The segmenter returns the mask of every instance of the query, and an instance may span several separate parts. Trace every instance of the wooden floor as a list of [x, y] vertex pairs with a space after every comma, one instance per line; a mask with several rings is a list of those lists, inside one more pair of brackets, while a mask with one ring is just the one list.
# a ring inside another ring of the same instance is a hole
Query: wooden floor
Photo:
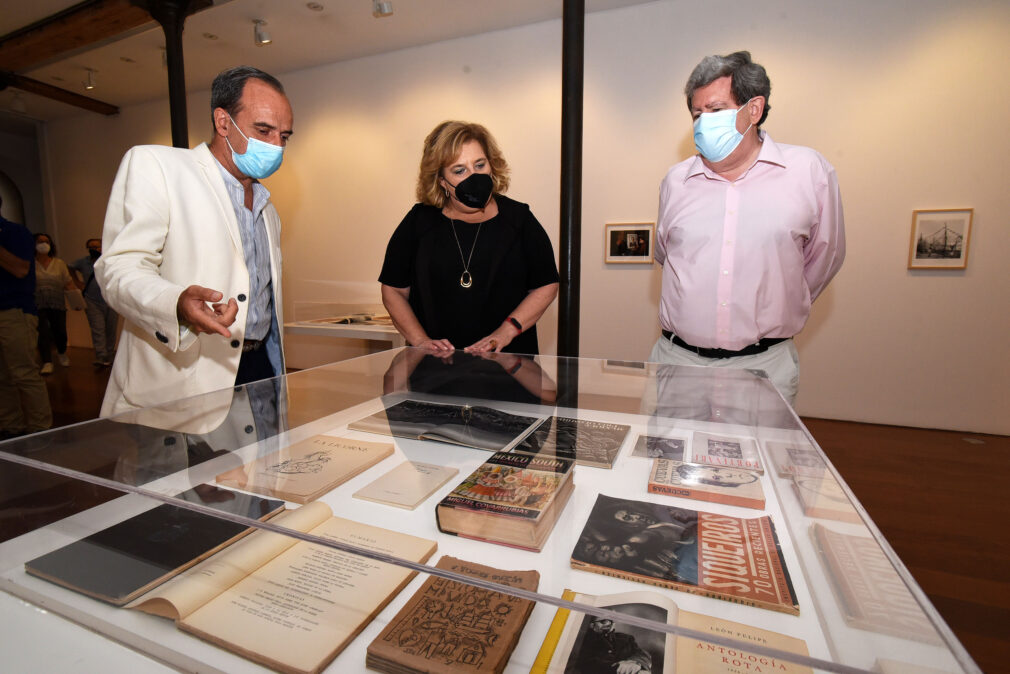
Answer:
[[[984, 672], [1010, 672], [1010, 499], [1004, 491], [1010, 484], [1010, 437], [939, 431], [804, 418], [808, 428], [927, 595]], [[91, 350], [70, 348], [71, 368], [56, 367], [55, 373], [46, 378], [57, 426], [96, 418], [109, 371], [91, 366]]]

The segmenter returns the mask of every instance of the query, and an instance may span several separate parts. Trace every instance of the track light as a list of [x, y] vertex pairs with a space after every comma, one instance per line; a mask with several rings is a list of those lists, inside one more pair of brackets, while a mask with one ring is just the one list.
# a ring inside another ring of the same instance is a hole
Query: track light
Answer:
[[96, 88], [96, 84], [94, 76], [95, 70], [90, 68], [86, 68], [88, 73], [86, 82], [84, 84], [84, 89], [90, 91]]
[[391, 1], [385, 0], [373, 0], [373, 7], [372, 12], [374, 18], [379, 18], [393, 15], [393, 6]]
[[254, 21], [254, 41], [257, 46], [262, 46], [271, 44], [272, 40], [268, 31], [267, 31], [262, 27], [266, 25], [266, 21], [255, 19]]

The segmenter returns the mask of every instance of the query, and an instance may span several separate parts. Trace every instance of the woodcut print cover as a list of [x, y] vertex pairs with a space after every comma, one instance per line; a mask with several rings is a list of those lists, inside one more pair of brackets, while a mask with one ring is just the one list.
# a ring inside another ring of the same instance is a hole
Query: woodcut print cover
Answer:
[[449, 443], [492, 451], [503, 451], [532, 429], [543, 418], [517, 415], [488, 407], [427, 402], [415, 400], [405, 400], [382, 411], [348, 424], [348, 429], [353, 430], [417, 439]]
[[764, 509], [765, 500], [759, 477], [755, 472], [742, 469], [689, 463], [664, 459], [655, 459], [648, 483], [648, 492], [749, 508]]
[[[393, 673], [410, 672], [448, 672], [452, 673], [503, 672], [535, 604], [531, 601], [434, 576], [430, 576], [367, 649], [366, 667], [374, 670]], [[537, 571], [507, 571], [443, 555], [435, 567], [506, 586], [537, 591], [540, 575]]]
[[571, 564], [575, 568], [797, 615], [799, 607], [770, 516], [745, 519], [645, 502], [615, 498], [599, 494], [571, 558]]
[[763, 474], [764, 470], [756, 444], [753, 439], [731, 436], [723, 436], [700, 432], [695, 432], [691, 452], [691, 462], [730, 467], [742, 468], [755, 471]]
[[439, 507], [459, 508], [537, 521], [550, 506], [564, 482], [570, 478], [574, 462], [565, 459], [518, 453], [497, 452], [479, 467], [439, 503]]
[[811, 534], [837, 597], [839, 607], [847, 623], [854, 627], [933, 644], [940, 644], [936, 630], [874, 539], [867, 537], [848, 535], [836, 532], [820, 524], [813, 524]]
[[628, 425], [554, 416], [547, 419], [515, 445], [511, 451], [552, 456], [573, 460], [578, 464], [606, 468], [611, 468], [630, 429]]

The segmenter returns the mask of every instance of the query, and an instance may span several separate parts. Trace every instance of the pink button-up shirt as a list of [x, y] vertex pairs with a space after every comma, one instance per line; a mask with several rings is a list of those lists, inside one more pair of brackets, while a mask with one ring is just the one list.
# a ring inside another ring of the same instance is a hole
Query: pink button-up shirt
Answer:
[[844, 223], [836, 172], [818, 152], [801, 146], [778, 145], [765, 133], [757, 161], [733, 183], [708, 170], [698, 155], [671, 167], [661, 184], [655, 258], [663, 266], [660, 311], [660, 325], [693, 346], [739, 350], [765, 337], [792, 337], [803, 328], [814, 300], [840, 268], [844, 258]]

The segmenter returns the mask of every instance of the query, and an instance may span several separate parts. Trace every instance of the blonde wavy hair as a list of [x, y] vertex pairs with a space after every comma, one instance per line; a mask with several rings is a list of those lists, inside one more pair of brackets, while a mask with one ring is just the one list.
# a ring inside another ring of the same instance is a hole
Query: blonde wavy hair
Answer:
[[462, 146], [471, 141], [477, 141], [482, 147], [490, 165], [493, 184], [493, 192], [500, 194], [508, 190], [510, 169], [498, 145], [488, 130], [480, 124], [457, 121], [444, 121], [435, 127], [426, 137], [420, 164], [416, 192], [417, 200], [422, 203], [442, 208], [448, 200], [444, 189], [439, 185], [442, 169], [450, 165], [460, 155]]

